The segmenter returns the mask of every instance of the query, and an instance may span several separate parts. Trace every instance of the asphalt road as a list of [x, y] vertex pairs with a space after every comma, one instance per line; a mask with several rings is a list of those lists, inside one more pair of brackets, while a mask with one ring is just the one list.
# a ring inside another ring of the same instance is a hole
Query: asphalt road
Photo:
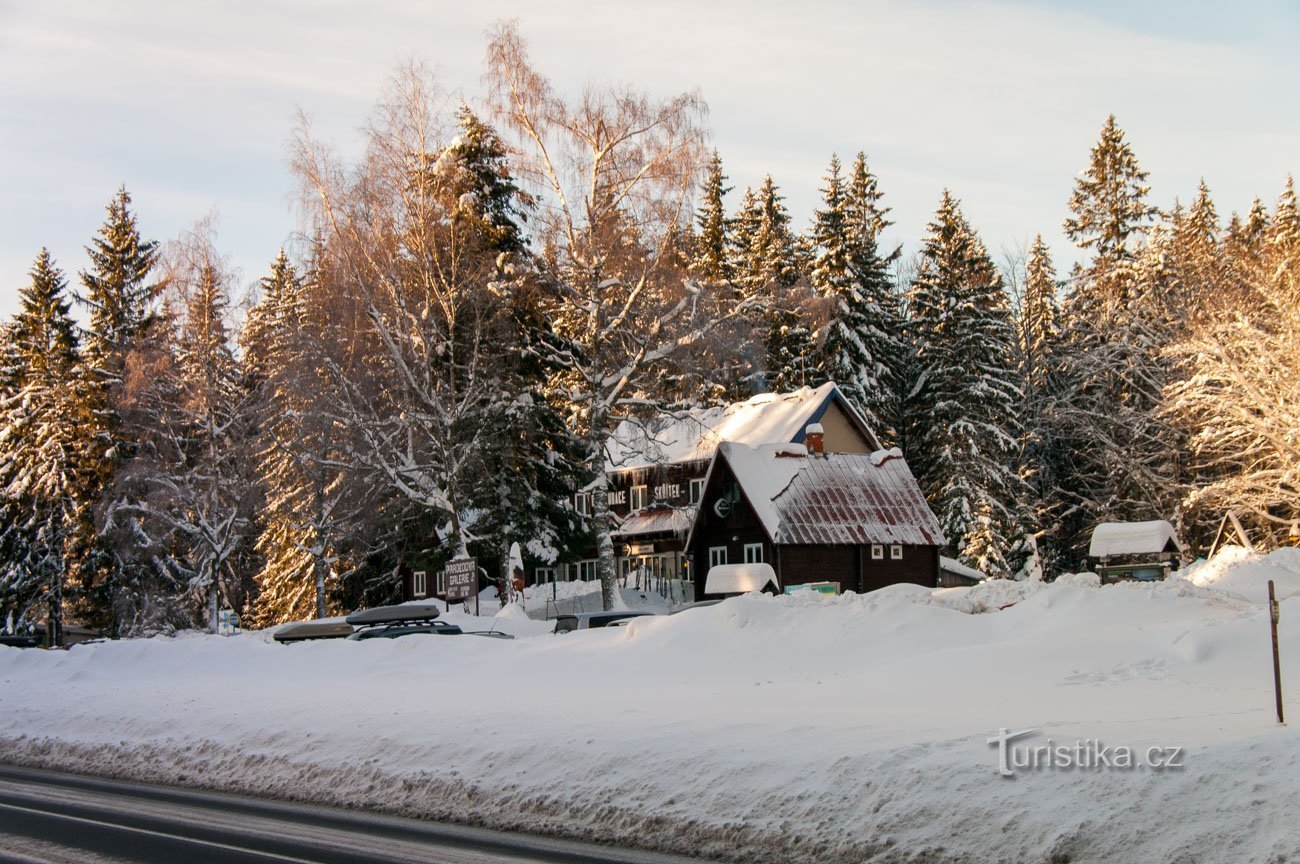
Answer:
[[162, 864], [234, 864], [272, 862], [279, 864], [394, 864], [398, 862], [436, 862], [440, 864], [521, 864], [525, 862], [565, 862], [569, 864], [682, 864], [693, 859], [344, 810], [25, 769], [0, 765], [0, 864], [63, 864], [67, 862], [158, 862]]

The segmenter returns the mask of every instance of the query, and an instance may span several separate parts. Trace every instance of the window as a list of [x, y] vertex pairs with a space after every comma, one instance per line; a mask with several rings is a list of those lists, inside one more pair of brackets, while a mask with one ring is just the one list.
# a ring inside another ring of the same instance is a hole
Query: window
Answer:
[[629, 510], [636, 511], [645, 508], [648, 504], [648, 488], [645, 484], [631, 487]]
[[883, 546], [879, 544], [874, 544], [871, 548], [871, 556], [872, 560], [883, 560], [884, 554]]
[[446, 593], [446, 578], [445, 571], [440, 571], [437, 573], [436, 584], [436, 594], [443, 597]]
[[591, 497], [590, 493], [577, 493], [574, 497], [575, 510], [582, 515], [589, 515], [591, 508]]
[[689, 504], [698, 504], [701, 500], [704, 492], [705, 478], [690, 479], [689, 494]]
[[412, 586], [412, 598], [423, 598], [427, 596], [427, 582], [426, 571], [416, 571], [413, 573]]
[[710, 567], [727, 564], [727, 547], [723, 546], [721, 547], [709, 547], [709, 561]]
[[763, 560], [763, 543], [756, 543], [754, 544], [744, 544], [744, 563], [761, 563]]
[[536, 568], [534, 575], [534, 580], [536, 584], [543, 584], [555, 581], [555, 569], [549, 568]]
[[893, 560], [900, 560], [903, 556], [903, 546], [898, 544], [893, 544], [890, 548], [890, 558]]
[[590, 581], [595, 579], [597, 575], [596, 567], [597, 561], [593, 559], [579, 561], [575, 566], [577, 573], [577, 579], [584, 581]]

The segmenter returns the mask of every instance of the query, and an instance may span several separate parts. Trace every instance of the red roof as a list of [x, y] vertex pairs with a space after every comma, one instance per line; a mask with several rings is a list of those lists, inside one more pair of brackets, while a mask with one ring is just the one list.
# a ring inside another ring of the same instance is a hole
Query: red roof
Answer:
[[883, 451], [872, 454], [829, 454], [804, 460], [805, 466], [773, 500], [780, 521], [774, 541], [781, 544], [872, 544], [945, 545], [946, 541], [937, 519], [925, 500], [903, 457], [895, 452]]

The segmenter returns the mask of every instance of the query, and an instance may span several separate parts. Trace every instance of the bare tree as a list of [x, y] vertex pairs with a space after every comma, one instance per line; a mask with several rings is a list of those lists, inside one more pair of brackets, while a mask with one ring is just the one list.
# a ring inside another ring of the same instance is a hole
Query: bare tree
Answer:
[[[313, 139], [304, 122], [296, 139], [294, 166], [302, 182], [308, 219], [320, 238], [321, 290], [332, 311], [328, 331], [317, 335], [316, 353], [333, 389], [335, 422], [358, 436], [352, 457], [374, 480], [421, 507], [445, 515], [454, 555], [462, 555], [473, 536], [461, 519], [471, 500], [471, 487], [495, 438], [491, 420], [505, 397], [498, 372], [510, 351], [505, 301], [516, 280], [511, 252], [486, 201], [492, 196], [468, 163], [462, 139], [450, 140], [447, 99], [425, 69], [409, 66], [396, 75], [374, 114], [363, 161], [350, 171]], [[472, 120], [462, 109], [462, 128]]]
[[[744, 302], [728, 300], [726, 292], [706, 292], [686, 278], [685, 258], [677, 247], [690, 218], [691, 197], [706, 161], [705, 107], [697, 94], [687, 92], [660, 101], [627, 88], [588, 86], [576, 100], [564, 100], [532, 65], [524, 40], [513, 23], [502, 23], [490, 34], [486, 79], [495, 116], [517, 138], [519, 175], [530, 183], [539, 203], [534, 227], [547, 311], [556, 339], [557, 372], [550, 387], [570, 409], [570, 423], [586, 441], [586, 466], [593, 475], [603, 473], [608, 441], [621, 419], [651, 406], [656, 388], [655, 371], [666, 359], [694, 349], [711, 329], [743, 312]], [[596, 536], [604, 606], [612, 605], [615, 582], [611, 516], [604, 495], [595, 495], [591, 519]]]

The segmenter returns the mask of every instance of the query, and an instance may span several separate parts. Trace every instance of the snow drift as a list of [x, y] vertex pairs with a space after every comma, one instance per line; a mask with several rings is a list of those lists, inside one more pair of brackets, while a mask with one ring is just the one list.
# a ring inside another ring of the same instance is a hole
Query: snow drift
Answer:
[[[1300, 856], [1300, 734], [1274, 723], [1268, 627], [1258, 595], [1261, 579], [1300, 580], [1300, 559], [1289, 549], [1264, 558], [1231, 551], [1166, 583], [1105, 586], [1074, 578], [1057, 583], [990, 583], [939, 592], [899, 585], [865, 595], [745, 596], [671, 616], [637, 619], [624, 628], [550, 636], [515, 611], [498, 622], [521, 637], [513, 641], [450, 637], [276, 645], [264, 634], [122, 641], [53, 652], [0, 649], [0, 673], [7, 710], [0, 724], [4, 758], [11, 761], [245, 791], [649, 846], [750, 862], [1286, 861]], [[988, 739], [1003, 729], [1031, 729], [1040, 742], [1102, 741], [1109, 746], [1182, 748], [1185, 768], [1162, 770], [1038, 770], [1001, 778]], [[1281, 608], [1284, 683], [1293, 706], [1300, 672], [1300, 596], [1292, 593]]]

